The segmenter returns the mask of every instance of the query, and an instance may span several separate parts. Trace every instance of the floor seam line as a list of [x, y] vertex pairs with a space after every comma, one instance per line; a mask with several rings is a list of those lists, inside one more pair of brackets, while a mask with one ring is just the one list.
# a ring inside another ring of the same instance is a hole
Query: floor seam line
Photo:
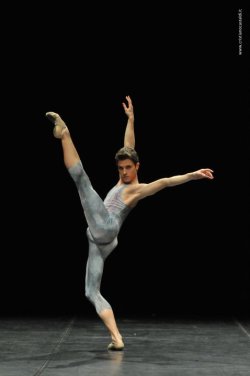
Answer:
[[235, 321], [237, 325], [246, 336], [250, 339], [250, 333], [248, 333], [248, 332], [240, 322], [236, 319], [235, 320]]
[[49, 363], [53, 358], [53, 357], [58, 351], [61, 345], [69, 334], [71, 330], [75, 320], [74, 316], [70, 321], [66, 328], [61, 336], [58, 341], [52, 349], [49, 354], [48, 357], [41, 367], [32, 375], [34, 376], [40, 376]]

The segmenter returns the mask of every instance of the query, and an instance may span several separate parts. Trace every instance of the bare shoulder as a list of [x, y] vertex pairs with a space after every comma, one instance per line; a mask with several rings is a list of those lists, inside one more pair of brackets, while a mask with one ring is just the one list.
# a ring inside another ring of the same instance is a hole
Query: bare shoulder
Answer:
[[129, 195], [130, 194], [134, 194], [140, 192], [140, 190], [144, 187], [148, 185], [144, 183], [137, 183], [135, 184], [128, 184], [124, 189], [124, 193]]
[[136, 204], [139, 200], [141, 195], [141, 191], [143, 187], [147, 186], [147, 184], [142, 183], [138, 183], [136, 184], [128, 184], [124, 189], [122, 193], [122, 198], [125, 204], [129, 205], [130, 206], [135, 206]]

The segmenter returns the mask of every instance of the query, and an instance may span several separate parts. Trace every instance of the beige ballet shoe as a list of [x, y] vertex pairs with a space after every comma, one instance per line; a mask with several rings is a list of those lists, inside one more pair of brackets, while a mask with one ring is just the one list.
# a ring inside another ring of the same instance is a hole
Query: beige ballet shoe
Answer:
[[107, 349], [111, 351], [123, 351], [125, 346], [124, 345], [124, 344], [122, 340], [118, 342], [113, 340], [108, 346]]
[[57, 113], [51, 112], [47, 112], [46, 115], [47, 118], [55, 125], [53, 131], [54, 137], [61, 139], [64, 132], [68, 129], [65, 123]]

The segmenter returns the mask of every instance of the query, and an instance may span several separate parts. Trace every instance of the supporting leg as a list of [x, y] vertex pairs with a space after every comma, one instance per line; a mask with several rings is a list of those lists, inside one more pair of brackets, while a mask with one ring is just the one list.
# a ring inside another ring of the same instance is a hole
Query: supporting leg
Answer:
[[108, 346], [108, 350], [115, 351], [120, 351], [124, 349], [124, 343], [121, 335], [118, 329], [115, 319], [114, 314], [112, 309], [105, 309], [99, 313], [99, 315], [102, 320], [109, 331], [111, 335], [112, 341]]
[[[118, 351], [124, 349], [124, 344], [120, 333], [117, 326], [113, 311], [110, 305], [103, 297], [100, 292], [101, 281], [103, 273], [104, 261], [108, 254], [103, 257], [102, 253], [95, 243], [89, 241], [89, 255], [87, 263], [85, 283], [85, 292], [86, 296], [95, 307], [97, 313], [110, 333], [112, 341], [108, 348], [109, 350], [113, 350]], [[112, 252], [113, 248], [109, 251]]]

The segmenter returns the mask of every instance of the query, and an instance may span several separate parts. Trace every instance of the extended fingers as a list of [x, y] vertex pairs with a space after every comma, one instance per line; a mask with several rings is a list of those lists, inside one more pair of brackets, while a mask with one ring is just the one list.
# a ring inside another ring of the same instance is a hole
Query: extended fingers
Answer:
[[128, 102], [129, 106], [132, 106], [132, 101], [130, 97], [131, 96], [126, 96], [126, 98]]

